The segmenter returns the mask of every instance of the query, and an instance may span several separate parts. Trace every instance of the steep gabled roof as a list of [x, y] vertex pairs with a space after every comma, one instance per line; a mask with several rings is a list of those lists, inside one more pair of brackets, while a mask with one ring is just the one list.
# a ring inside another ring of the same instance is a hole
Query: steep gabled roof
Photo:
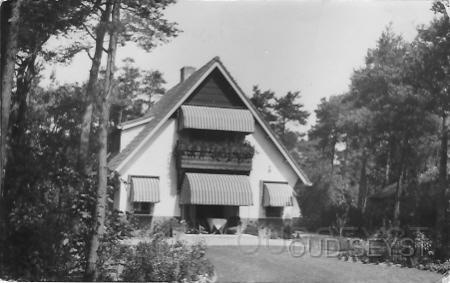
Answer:
[[210, 68], [218, 58], [214, 58], [190, 76], [184, 81], [176, 85], [172, 88], [164, 95], [161, 98], [150, 110], [147, 114], [140, 118], [130, 121], [129, 123], [134, 122], [138, 122], [145, 119], [152, 118], [144, 127], [142, 131], [118, 154], [108, 163], [108, 167], [112, 170], [117, 170], [120, 166], [140, 145], [145, 138], [150, 136], [150, 135], [157, 127], [161, 123], [168, 118], [169, 114], [177, 104], [179, 102], [183, 99], [186, 94], [203, 76]]
[[219, 56], [214, 58], [192, 74], [185, 80], [181, 82], [168, 91], [151, 109], [147, 114], [140, 118], [128, 122], [124, 125], [147, 123], [138, 135], [117, 155], [108, 163], [108, 167], [112, 170], [119, 170], [139, 149], [162, 125], [183, 103], [190, 95], [204, 80], [215, 68], [219, 69], [254, 116], [269, 137], [305, 185], [311, 185], [311, 183], [306, 175], [278, 139], [266, 121], [264, 120], [259, 112], [253, 105], [221, 62]]

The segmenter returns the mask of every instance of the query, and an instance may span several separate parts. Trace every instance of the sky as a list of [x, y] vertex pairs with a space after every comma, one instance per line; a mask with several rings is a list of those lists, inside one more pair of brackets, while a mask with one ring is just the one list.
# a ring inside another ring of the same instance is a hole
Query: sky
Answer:
[[[257, 85], [263, 90], [270, 89], [283, 96], [287, 91], [300, 91], [302, 96], [301, 101], [307, 110], [313, 114], [321, 98], [347, 92], [352, 71], [363, 65], [367, 49], [376, 47], [376, 41], [388, 24], [392, 23], [393, 31], [403, 35], [406, 40], [412, 40], [416, 34], [416, 27], [421, 24], [426, 24], [434, 17], [430, 9], [432, 1], [414, 0], [393, 1], [387, 0], [327, 0], [269, 1], [256, 0], [240, 1], [205, 1], [180, 0], [167, 9], [165, 14], [168, 19], [177, 23], [182, 32], [179, 36], [157, 47], [148, 53], [134, 46], [127, 46], [119, 48], [117, 55], [118, 66], [123, 58], [132, 57], [140, 68], [158, 70], [162, 72], [169, 88], [179, 82], [179, 69], [184, 66], [200, 67], [215, 56], [219, 56], [226, 67], [247, 95], [251, 95], [252, 86]], [[69, 65], [54, 65], [47, 68], [47, 73], [54, 72], [59, 83], [84, 82], [88, 77], [90, 62], [86, 54], [81, 53], [75, 57]], [[314, 123], [315, 117], [311, 115], [308, 126]]]

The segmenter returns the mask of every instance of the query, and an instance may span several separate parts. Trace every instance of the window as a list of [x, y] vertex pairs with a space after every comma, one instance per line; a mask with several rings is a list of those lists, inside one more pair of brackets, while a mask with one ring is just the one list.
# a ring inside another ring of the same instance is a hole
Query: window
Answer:
[[134, 202], [133, 204], [133, 208], [134, 214], [145, 215], [153, 215], [154, 203], [146, 202]]
[[266, 217], [269, 218], [281, 218], [283, 214], [283, 207], [273, 207], [270, 206], [266, 207]]

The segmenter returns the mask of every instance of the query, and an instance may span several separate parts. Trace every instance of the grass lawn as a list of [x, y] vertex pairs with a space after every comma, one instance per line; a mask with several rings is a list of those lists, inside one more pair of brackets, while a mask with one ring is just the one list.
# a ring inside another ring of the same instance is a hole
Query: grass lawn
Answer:
[[442, 276], [435, 273], [415, 269], [383, 266], [368, 264], [346, 262], [335, 259], [337, 258], [315, 257], [308, 255], [296, 258], [290, 255], [288, 251], [282, 251], [280, 254], [280, 247], [273, 247], [269, 250], [263, 247], [252, 253], [249, 252], [256, 247], [243, 247], [242, 251], [236, 246], [208, 246], [207, 256], [215, 266], [218, 277], [218, 282], [334, 282], [338, 283], [363, 282], [439, 282]]

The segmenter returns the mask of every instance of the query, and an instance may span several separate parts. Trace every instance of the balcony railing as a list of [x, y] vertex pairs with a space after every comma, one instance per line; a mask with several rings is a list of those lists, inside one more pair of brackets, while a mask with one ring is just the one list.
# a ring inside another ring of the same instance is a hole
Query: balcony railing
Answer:
[[245, 142], [236, 143], [238, 142], [222, 142], [188, 141], [180, 140], [177, 145], [177, 161], [179, 168], [186, 169], [208, 169], [219, 170], [242, 171], [248, 172], [251, 171], [252, 165], [252, 160], [254, 153], [254, 148], [249, 144]]

